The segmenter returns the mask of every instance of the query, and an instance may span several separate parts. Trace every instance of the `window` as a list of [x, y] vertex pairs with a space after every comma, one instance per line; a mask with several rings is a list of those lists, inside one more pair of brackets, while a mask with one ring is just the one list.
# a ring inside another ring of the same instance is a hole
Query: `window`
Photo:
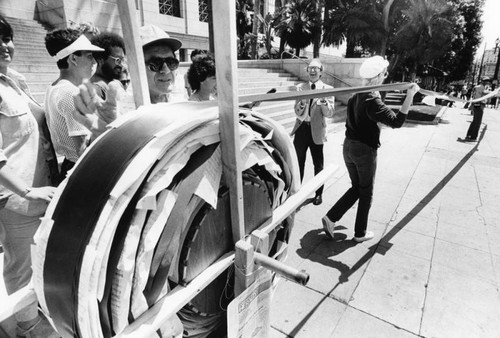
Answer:
[[180, 10], [180, 0], [159, 0], [159, 13], [165, 15], [173, 16], [177, 17], [181, 17]]
[[208, 0], [198, 0], [199, 10], [199, 21], [202, 22], [208, 22]]

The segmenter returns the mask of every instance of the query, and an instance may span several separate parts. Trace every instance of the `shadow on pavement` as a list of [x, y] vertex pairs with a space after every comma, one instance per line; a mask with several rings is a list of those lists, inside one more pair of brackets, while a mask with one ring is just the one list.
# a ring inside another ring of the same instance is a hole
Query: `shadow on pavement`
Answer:
[[[379, 242], [370, 247], [368, 252], [357, 261], [350, 269], [346, 269], [344, 264], [334, 264], [333, 268], [338, 268], [341, 273], [339, 280], [328, 293], [326, 293], [323, 297], [304, 317], [293, 329], [288, 336], [294, 337], [301, 329], [319, 307], [339, 285], [349, 280], [349, 277], [367, 263], [375, 253], [384, 255], [390, 249], [392, 245], [389, 241], [401, 230], [432, 200], [461, 169], [478, 149], [480, 143], [484, 137], [487, 128], [486, 124], [479, 137], [477, 142], [474, 146], [460, 161], [441, 181], [437, 183], [435, 187], [404, 217], [386, 234], [381, 238]], [[332, 265], [324, 264], [328, 266]], [[326, 261], [331, 261], [326, 259]]]
[[[330, 259], [331, 256], [335, 256], [357, 245], [357, 243], [350, 239], [349, 240], [347, 235], [343, 233], [335, 232], [334, 238], [328, 241], [328, 249], [332, 249], [328, 258], [321, 255], [316, 255], [312, 256], [311, 254], [313, 250], [304, 249], [310, 247], [309, 243], [317, 243], [318, 237], [325, 237], [322, 229], [313, 229], [305, 234], [300, 241], [301, 247], [295, 251], [302, 258], [307, 259], [313, 262], [316, 262], [326, 266], [337, 270], [341, 273], [340, 280], [344, 281], [342, 277], [348, 273], [350, 269], [348, 265], [340, 261]], [[336, 226], [334, 231], [344, 230], [348, 228], [342, 226]]]

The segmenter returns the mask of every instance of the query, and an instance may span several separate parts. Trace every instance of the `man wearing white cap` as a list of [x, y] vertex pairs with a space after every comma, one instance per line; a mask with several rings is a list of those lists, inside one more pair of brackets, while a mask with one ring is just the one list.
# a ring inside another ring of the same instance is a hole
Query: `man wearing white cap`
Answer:
[[180, 40], [170, 37], [165, 31], [158, 27], [153, 25], [146, 25], [139, 29], [140, 38], [142, 43], [148, 83], [151, 103], [166, 102], [171, 101], [171, 94], [174, 88], [175, 83], [176, 71], [179, 65], [179, 61], [174, 54], [182, 45]]
[[[301, 179], [303, 179], [307, 150], [310, 149], [315, 175], [324, 169], [323, 145], [326, 140], [326, 117], [332, 117], [334, 112], [334, 97], [327, 97], [325, 98], [316, 98], [308, 100], [297, 100], [294, 108], [296, 116], [296, 122], [291, 133], [294, 137], [294, 145], [297, 154]], [[296, 87], [297, 91], [325, 89], [334, 88], [326, 84], [321, 81], [323, 66], [319, 59], [313, 59], [306, 68], [309, 78], [308, 82], [300, 84]], [[318, 205], [322, 203], [322, 199], [323, 185], [316, 192], [313, 204]]]
[[[407, 95], [399, 112], [394, 112], [383, 103], [378, 92], [362, 93], [356, 94], [349, 99], [347, 110], [346, 135], [343, 146], [343, 156], [351, 181], [352, 185], [322, 219], [323, 227], [327, 235], [333, 239], [335, 224], [359, 199], [355, 223], [354, 241], [361, 242], [372, 239], [375, 234], [371, 231], [367, 231], [368, 216], [372, 199], [377, 159], [377, 150], [380, 145], [380, 128], [378, 123], [382, 123], [393, 128], [400, 128], [405, 121], [415, 93], [419, 91], [418, 85], [414, 84], [407, 90]], [[389, 63], [383, 58], [378, 55], [365, 59], [360, 68], [360, 75], [366, 85], [381, 85], [388, 75], [387, 70]]]
[[75, 120], [74, 114], [75, 108], [73, 97], [79, 91], [78, 87], [84, 79], [92, 78], [96, 62], [91, 52], [104, 50], [92, 44], [78, 29], [67, 28], [54, 31], [47, 34], [45, 40], [46, 49], [56, 62], [60, 72], [59, 78], [47, 89], [45, 103], [48, 125], [56, 153], [64, 158], [61, 169], [61, 177], [64, 178], [68, 170], [72, 168], [89, 143], [91, 133], [89, 132], [104, 128], [108, 121], [97, 120], [89, 121], [88, 125], [83, 125]]

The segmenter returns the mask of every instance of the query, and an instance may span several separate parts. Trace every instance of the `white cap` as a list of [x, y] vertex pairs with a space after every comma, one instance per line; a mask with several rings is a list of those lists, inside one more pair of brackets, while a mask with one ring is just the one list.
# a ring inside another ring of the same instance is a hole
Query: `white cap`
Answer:
[[318, 59], [314, 59], [309, 63], [308, 67], [317, 67], [321, 69], [322, 71], [323, 67], [323, 66], [320, 60]]
[[365, 79], [369, 79], [373, 78], [378, 75], [388, 67], [389, 62], [380, 56], [374, 56], [364, 60], [359, 70], [360, 77]]
[[154, 25], [149, 24], [139, 28], [139, 32], [143, 47], [153, 42], [159, 41], [163, 41], [170, 46], [173, 52], [177, 51], [182, 45], [182, 43], [179, 39], [171, 38], [166, 32], [160, 28]]
[[77, 51], [104, 51], [104, 49], [94, 45], [90, 42], [86, 36], [82, 34], [81, 36], [76, 39], [73, 43], [59, 51], [53, 58], [57, 61], [61, 60]]

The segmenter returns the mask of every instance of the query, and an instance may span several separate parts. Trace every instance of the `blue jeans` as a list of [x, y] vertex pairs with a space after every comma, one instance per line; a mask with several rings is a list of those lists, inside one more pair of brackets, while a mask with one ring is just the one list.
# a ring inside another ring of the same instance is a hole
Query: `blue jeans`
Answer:
[[343, 156], [351, 181], [352, 185], [328, 212], [327, 215], [330, 220], [336, 222], [359, 200], [355, 224], [355, 237], [361, 237], [365, 236], [367, 227], [368, 216], [371, 205], [375, 176], [377, 160], [377, 150], [359, 141], [351, 140], [346, 138], [343, 147]]

